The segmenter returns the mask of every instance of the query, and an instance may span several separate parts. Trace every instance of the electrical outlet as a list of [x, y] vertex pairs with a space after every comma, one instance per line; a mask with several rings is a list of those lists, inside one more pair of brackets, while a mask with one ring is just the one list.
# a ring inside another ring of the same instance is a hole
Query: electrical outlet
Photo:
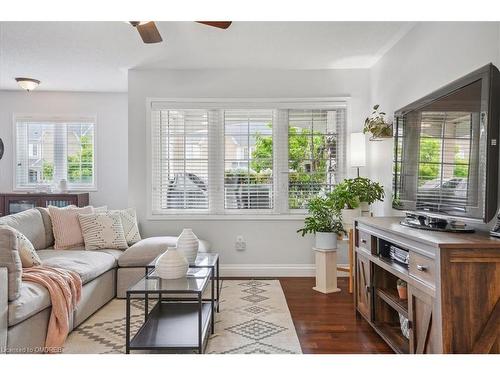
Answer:
[[246, 243], [243, 236], [239, 235], [236, 238], [235, 249], [238, 251], [244, 251], [246, 248]]

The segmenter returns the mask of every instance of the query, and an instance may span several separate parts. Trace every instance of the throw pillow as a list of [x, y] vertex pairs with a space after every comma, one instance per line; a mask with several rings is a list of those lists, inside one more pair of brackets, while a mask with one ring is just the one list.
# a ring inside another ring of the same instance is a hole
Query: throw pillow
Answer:
[[16, 238], [18, 243], [18, 247], [17, 247], [23, 268], [27, 268], [35, 266], [38, 266], [42, 264], [42, 262], [35, 249], [33, 245], [26, 236], [14, 228], [7, 225], [2, 226], [8, 228], [14, 232]]
[[128, 247], [123, 228], [120, 216], [118, 213], [107, 212], [105, 213], [83, 214], [79, 214], [78, 217], [82, 230], [86, 250], [109, 249], [127, 249]]
[[92, 207], [88, 206], [80, 208], [73, 206], [69, 206], [61, 208], [53, 206], [48, 207], [52, 223], [55, 242], [54, 249], [58, 250], [84, 246], [84, 242], [80, 225], [78, 218], [78, 214], [91, 214], [94, 212]]
[[[18, 242], [15, 233], [10, 226], [0, 225], [0, 273], [3, 274], [7, 270], [7, 283], [0, 284], [0, 292], [3, 298], [5, 289], [7, 289], [8, 299], [10, 301], [16, 300], [20, 296], [20, 292], [22, 276], [22, 266], [18, 249]], [[5, 315], [7, 312], [7, 306], [3, 305], [1, 306], [5, 306]]]
[[140, 232], [139, 231], [137, 221], [136, 212], [134, 208], [128, 208], [130, 209], [118, 210], [111, 210], [110, 212], [119, 214], [121, 219], [123, 228], [128, 245], [130, 246], [136, 243], [141, 240]]

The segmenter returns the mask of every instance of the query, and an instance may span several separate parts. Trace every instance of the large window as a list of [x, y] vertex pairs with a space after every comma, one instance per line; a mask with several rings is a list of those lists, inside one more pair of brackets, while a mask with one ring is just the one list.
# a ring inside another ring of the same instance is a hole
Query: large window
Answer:
[[343, 177], [345, 164], [344, 139], [346, 124], [346, 105], [342, 103], [306, 104], [301, 109], [300, 104], [264, 103], [260, 108], [261, 100], [251, 104], [186, 102], [161, 102], [151, 102], [151, 211], [152, 215], [173, 213], [232, 214], [280, 214], [303, 212], [310, 196], [330, 190]]
[[71, 121], [38, 120], [31, 118], [16, 118], [15, 124], [16, 152], [15, 189], [35, 189], [45, 186], [57, 185], [62, 180], [66, 180], [70, 190], [83, 190], [95, 188], [95, 144], [94, 121], [90, 119]]

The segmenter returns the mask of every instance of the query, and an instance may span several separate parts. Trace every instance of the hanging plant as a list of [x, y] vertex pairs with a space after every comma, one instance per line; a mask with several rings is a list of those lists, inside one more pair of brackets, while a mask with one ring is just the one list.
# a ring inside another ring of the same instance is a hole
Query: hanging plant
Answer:
[[378, 140], [384, 138], [391, 138], [393, 135], [392, 123], [388, 121], [386, 117], [386, 113], [379, 111], [379, 106], [378, 104], [373, 107], [373, 110], [370, 116], [366, 118], [363, 130], [363, 133], [371, 133], [372, 135], [369, 140]]

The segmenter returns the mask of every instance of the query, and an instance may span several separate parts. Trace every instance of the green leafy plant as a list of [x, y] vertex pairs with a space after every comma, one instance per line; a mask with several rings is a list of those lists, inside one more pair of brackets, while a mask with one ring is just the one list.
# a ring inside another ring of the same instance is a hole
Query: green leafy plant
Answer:
[[344, 179], [341, 183], [337, 184], [333, 190], [328, 194], [333, 203], [335, 209], [339, 212], [343, 209], [354, 209], [360, 206], [360, 202], [357, 190], [353, 179]]
[[334, 206], [337, 211], [344, 209], [353, 209], [358, 208], [361, 202], [365, 202], [371, 204], [377, 201], [383, 201], [385, 194], [383, 188], [379, 183], [371, 181], [369, 178], [358, 177], [353, 179], [346, 179], [336, 185], [332, 192], [329, 193], [329, 197], [332, 199]]
[[304, 227], [296, 231], [303, 236], [309, 233], [325, 232], [326, 233], [335, 233], [338, 235], [347, 234], [343, 226], [339, 216], [339, 212], [335, 208], [331, 197], [329, 195], [325, 196], [316, 196], [310, 199], [308, 205], [308, 211], [310, 216], [306, 217]]
[[371, 133], [372, 135], [371, 139], [384, 138], [392, 137], [392, 124], [388, 121], [386, 117], [386, 113], [379, 111], [379, 103], [373, 107], [373, 110], [370, 116], [366, 118], [363, 130], [363, 133]]
[[377, 201], [383, 201], [385, 194], [384, 190], [382, 185], [367, 178], [362, 177], [358, 177], [353, 180], [353, 185], [356, 192], [358, 196], [360, 202], [365, 202], [371, 204]]

